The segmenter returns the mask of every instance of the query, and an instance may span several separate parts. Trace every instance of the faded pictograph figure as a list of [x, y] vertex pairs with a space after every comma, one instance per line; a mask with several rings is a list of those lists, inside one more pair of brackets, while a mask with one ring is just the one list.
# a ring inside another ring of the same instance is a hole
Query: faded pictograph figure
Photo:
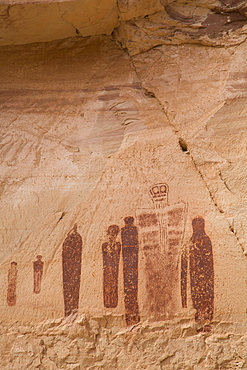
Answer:
[[16, 262], [11, 262], [11, 265], [8, 271], [8, 279], [7, 298], [7, 304], [10, 306], [15, 306], [16, 302], [16, 293], [17, 277], [18, 271]]
[[214, 310], [214, 268], [212, 244], [205, 231], [205, 220], [201, 217], [197, 217], [192, 220], [193, 233], [189, 242], [189, 246], [184, 248], [181, 257], [181, 289], [182, 307], [187, 308], [187, 283], [188, 269], [189, 271], [192, 304], [196, 311], [195, 315], [195, 319], [197, 322], [208, 321], [212, 321]]
[[36, 256], [37, 260], [33, 262], [33, 269], [34, 283], [34, 287], [33, 291], [35, 294], [39, 294], [41, 291], [41, 284], [43, 272], [43, 267], [44, 263], [42, 260], [42, 256], [40, 255]]
[[78, 311], [79, 301], [79, 296], [81, 273], [82, 245], [82, 239], [80, 235], [77, 231], [77, 226], [76, 223], [70, 232], [67, 235], [62, 247], [62, 257], [63, 279], [63, 290], [64, 296], [65, 316], [67, 316]]
[[128, 326], [133, 325], [139, 322], [140, 320], [138, 302], [138, 254], [139, 248], [138, 235], [138, 231], [136, 226], [134, 226], [134, 218], [130, 216], [124, 219], [126, 225], [121, 230], [122, 253], [123, 257], [123, 269], [124, 289], [124, 293], [125, 313], [126, 323]]
[[159, 223], [157, 215], [151, 211], [146, 210], [142, 210], [138, 215], [137, 211], [138, 225], [141, 231], [140, 233], [145, 265], [145, 276], [147, 299], [147, 304], [145, 305], [148, 309], [148, 312], [151, 317], [155, 319], [160, 319], [165, 313], [169, 298], [166, 293], [166, 287], [168, 283], [166, 271], [166, 259], [165, 254], [161, 251]]
[[153, 201], [154, 208], [144, 209], [139, 209], [136, 211], [137, 217], [137, 222], [140, 232], [140, 240], [145, 262], [145, 283], [147, 296], [145, 308], [146, 307], [150, 316], [156, 320], [165, 319], [174, 315], [175, 312], [179, 310], [180, 305], [179, 276], [179, 265], [181, 249], [184, 234], [187, 206], [184, 202], [169, 205], [168, 200], [168, 194], [169, 188], [166, 183], [161, 183], [152, 186], [149, 190], [149, 195]]
[[154, 208], [158, 211], [156, 212], [157, 216], [159, 225], [160, 241], [161, 248], [164, 249], [165, 247], [167, 235], [166, 224], [166, 217], [164, 211], [162, 212], [168, 205], [168, 194], [169, 188], [167, 184], [163, 183], [152, 186], [149, 190], [149, 194], [153, 202], [154, 206]]
[[118, 303], [118, 281], [119, 267], [119, 263], [121, 248], [121, 244], [118, 242], [116, 240], [120, 230], [117, 225], [109, 225], [107, 232], [109, 241], [102, 244], [103, 264], [103, 290], [104, 306], [107, 308], [113, 308], [117, 307]]
[[161, 249], [167, 254], [172, 249], [174, 254], [174, 247], [178, 246], [181, 242], [183, 238], [185, 225], [186, 215], [186, 204], [182, 202], [171, 205], [169, 205], [168, 200], [168, 196], [169, 188], [166, 183], [163, 183], [152, 186], [149, 191], [149, 194], [153, 202], [159, 224], [160, 238]]

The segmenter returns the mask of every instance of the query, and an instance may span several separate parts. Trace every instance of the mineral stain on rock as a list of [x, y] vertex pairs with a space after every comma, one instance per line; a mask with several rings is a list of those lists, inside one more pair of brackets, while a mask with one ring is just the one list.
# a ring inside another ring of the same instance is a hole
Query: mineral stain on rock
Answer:
[[140, 321], [138, 301], [138, 253], [139, 249], [138, 236], [138, 231], [136, 226], [134, 226], [134, 218], [130, 216], [124, 219], [126, 225], [121, 230], [122, 251], [123, 257], [123, 267], [124, 285], [124, 289], [125, 315], [126, 323], [128, 326], [136, 324]]
[[207, 35], [213, 38], [221, 37], [225, 33], [231, 31], [235, 31], [243, 27], [247, 23], [247, 19], [244, 14], [242, 14], [238, 11], [232, 11], [234, 12], [222, 14], [220, 13], [215, 13], [209, 14], [204, 22], [202, 22], [202, 26], [199, 30], [199, 35]]
[[104, 306], [107, 308], [113, 308], [117, 307], [118, 303], [118, 282], [119, 264], [121, 245], [119, 242], [116, 242], [117, 234], [118, 236], [120, 230], [117, 225], [112, 225], [108, 227], [107, 233], [109, 241], [102, 244], [103, 264], [103, 290]]
[[77, 226], [76, 223], [70, 232], [67, 235], [62, 247], [62, 257], [63, 279], [64, 307], [65, 307], [65, 316], [69, 316], [70, 314], [78, 311], [79, 301], [79, 296], [81, 273], [81, 267], [82, 245], [82, 239], [80, 235], [77, 231]]
[[[221, 1], [220, 0], [221, 6], [215, 7], [212, 11], [208, 13], [206, 18], [203, 22], [199, 16], [182, 15], [171, 6], [167, 5], [165, 9], [170, 18], [176, 20], [182, 24], [186, 24], [191, 25], [201, 22], [201, 26], [197, 29], [197, 37], [207, 35], [213, 38], [221, 37], [225, 33], [229, 31], [235, 31], [238, 29], [243, 27], [247, 22], [247, 18], [243, 9], [243, 1], [227, 0]], [[192, 29], [189, 33], [194, 37], [193, 34]], [[247, 6], [245, 6], [246, 11]]]

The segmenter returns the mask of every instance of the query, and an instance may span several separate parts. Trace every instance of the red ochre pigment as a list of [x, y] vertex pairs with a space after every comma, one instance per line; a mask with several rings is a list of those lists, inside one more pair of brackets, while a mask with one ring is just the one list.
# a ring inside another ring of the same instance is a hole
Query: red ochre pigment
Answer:
[[36, 294], [39, 294], [41, 291], [41, 284], [43, 272], [43, 268], [44, 262], [40, 259], [42, 259], [42, 256], [40, 255], [36, 256], [37, 260], [33, 262], [33, 266], [34, 282], [34, 288], [33, 292]]
[[16, 294], [17, 276], [18, 272], [17, 267], [17, 263], [15, 262], [11, 262], [11, 266], [9, 270], [8, 271], [8, 280], [7, 299], [7, 304], [10, 306], [14, 306], [16, 303]]
[[118, 303], [118, 282], [119, 264], [121, 245], [119, 242], [116, 242], [117, 234], [118, 236], [120, 230], [117, 225], [112, 225], [108, 227], [107, 233], [109, 241], [102, 244], [103, 264], [103, 290], [104, 306], [107, 308], [113, 308], [117, 307]]
[[123, 220], [125, 221], [125, 226], [121, 230], [122, 251], [123, 257], [123, 265], [124, 287], [124, 291], [125, 313], [126, 323], [128, 326], [133, 325], [139, 322], [140, 320], [138, 302], [138, 248], [139, 250], [138, 241], [138, 232], [137, 227], [133, 225], [134, 221], [134, 217], [127, 217]]
[[79, 301], [79, 296], [81, 273], [81, 266], [82, 244], [82, 239], [80, 235], [77, 231], [77, 225], [75, 224], [73, 228], [67, 235], [62, 247], [62, 257], [63, 279], [64, 307], [65, 307], [65, 316], [67, 316], [78, 311]]
[[182, 254], [181, 267], [181, 286], [182, 306], [187, 308], [187, 280], [188, 260], [189, 262], [190, 281], [191, 289], [191, 295], [193, 307], [196, 309], [195, 320], [199, 322], [206, 320], [212, 321], [214, 309], [214, 269], [212, 245], [210, 239], [206, 234], [204, 229], [205, 225], [205, 220], [201, 217], [197, 217], [192, 220], [193, 233], [189, 243], [189, 254], [184, 250]]

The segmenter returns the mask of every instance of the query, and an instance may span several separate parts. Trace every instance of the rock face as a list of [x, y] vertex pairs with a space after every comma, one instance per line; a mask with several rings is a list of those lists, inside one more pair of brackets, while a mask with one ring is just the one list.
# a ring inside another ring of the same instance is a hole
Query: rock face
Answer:
[[45, 1], [41, 3], [23, 1], [1, 4], [0, 103], [1, 137], [0, 149], [1, 197], [0, 269], [1, 369], [213, 369], [246, 368], [246, 257], [247, 253], [246, 163], [247, 77], [246, 4], [242, 1], [192, 1], [188, 4], [182, 1], [105, 1], [61, 2]]
[[31, 0], [6, 0], [0, 2], [0, 30], [1, 34], [0, 41], [0, 45], [19, 44], [53, 40], [80, 35], [84, 37], [88, 36], [105, 34], [110, 35], [119, 23], [119, 19], [127, 20], [148, 14], [164, 9], [158, 0], [91, 0], [53, 1], [47, 0], [43, 1]]
[[[171, 1], [165, 5], [163, 10], [147, 16], [133, 19], [126, 22], [122, 21], [116, 31], [117, 37], [129, 51], [133, 55], [146, 51], [156, 46], [162, 45], [197, 44], [218, 46], [231, 45], [242, 43], [246, 38], [246, 23], [247, 9], [245, 1], [234, 1], [226, 3], [225, 1], [213, 2], [209, 5], [207, 1], [192, 1], [189, 6], [183, 1]], [[207, 7], [210, 6], [210, 11]]]

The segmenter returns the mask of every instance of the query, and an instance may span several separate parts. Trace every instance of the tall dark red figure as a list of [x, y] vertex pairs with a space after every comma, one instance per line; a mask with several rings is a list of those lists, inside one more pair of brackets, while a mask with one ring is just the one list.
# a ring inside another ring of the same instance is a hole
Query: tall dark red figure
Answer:
[[116, 242], [117, 234], [118, 236], [120, 230], [117, 225], [112, 225], [108, 227], [107, 233], [109, 241], [102, 244], [103, 264], [103, 288], [104, 306], [107, 308], [113, 308], [117, 307], [118, 303], [118, 282], [119, 264], [121, 245], [119, 242]]
[[123, 220], [125, 221], [125, 226], [121, 230], [122, 251], [123, 257], [123, 267], [124, 289], [125, 314], [126, 322], [128, 326], [138, 323], [140, 320], [138, 302], [138, 248], [139, 250], [138, 241], [138, 231], [136, 226], [134, 226], [134, 217], [127, 217]]
[[75, 224], [73, 228], [67, 235], [62, 247], [62, 256], [63, 278], [63, 290], [64, 296], [65, 316], [67, 316], [78, 311], [79, 299], [80, 282], [81, 274], [81, 266], [82, 244], [82, 239], [80, 235], [77, 231], [77, 225]]
[[8, 271], [8, 281], [7, 298], [7, 302], [9, 306], [14, 306], [16, 303], [16, 294], [17, 276], [18, 272], [17, 267], [17, 263], [13, 261], [12, 263], [11, 261], [11, 266]]
[[[189, 267], [190, 275], [191, 295], [193, 307], [196, 309], [195, 320], [199, 322], [206, 320], [212, 321], [214, 309], [214, 269], [212, 245], [210, 239], [205, 232], [205, 220], [201, 217], [197, 217], [192, 220], [193, 233], [189, 243]], [[184, 251], [182, 255], [181, 266], [181, 284], [182, 306], [187, 308], [187, 296], [186, 291], [187, 281], [188, 257], [186, 252]]]

